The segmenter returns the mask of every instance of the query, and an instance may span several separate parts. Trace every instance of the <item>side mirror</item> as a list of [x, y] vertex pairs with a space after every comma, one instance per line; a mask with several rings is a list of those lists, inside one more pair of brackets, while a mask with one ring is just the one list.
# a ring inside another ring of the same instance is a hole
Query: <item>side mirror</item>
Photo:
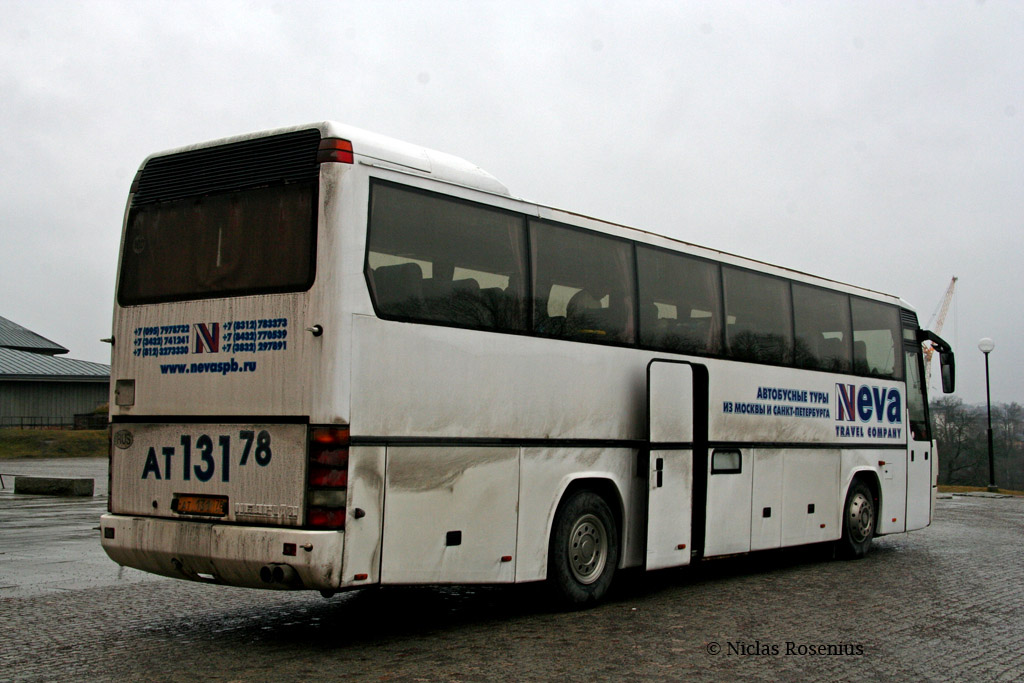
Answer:
[[954, 354], [951, 347], [947, 342], [931, 331], [923, 330], [918, 330], [918, 341], [922, 343], [926, 341], [931, 342], [939, 355], [942, 386], [944, 393], [953, 393], [955, 389], [955, 361]]
[[955, 363], [953, 351], [943, 352], [940, 351], [939, 357], [941, 374], [942, 388], [944, 393], [949, 394], [955, 392]]

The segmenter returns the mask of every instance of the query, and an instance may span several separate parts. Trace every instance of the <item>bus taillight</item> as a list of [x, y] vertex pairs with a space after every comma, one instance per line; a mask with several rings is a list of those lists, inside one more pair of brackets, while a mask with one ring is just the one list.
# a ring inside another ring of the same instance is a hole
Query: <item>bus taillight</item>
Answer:
[[318, 488], [322, 487], [337, 488], [345, 488], [347, 485], [347, 471], [334, 469], [316, 464], [311, 464], [311, 468], [309, 476], [309, 486]]
[[331, 162], [353, 164], [354, 160], [352, 143], [347, 140], [336, 138], [325, 138], [320, 141], [317, 153], [317, 163]]
[[324, 529], [345, 529], [345, 509], [347, 501], [347, 477], [349, 437], [349, 428], [324, 427], [311, 429], [307, 483], [307, 526]]

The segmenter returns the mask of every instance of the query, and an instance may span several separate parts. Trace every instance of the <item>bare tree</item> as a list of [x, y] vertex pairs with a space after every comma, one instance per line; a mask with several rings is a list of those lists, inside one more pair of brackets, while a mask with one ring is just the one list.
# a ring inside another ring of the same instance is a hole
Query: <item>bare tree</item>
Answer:
[[993, 407], [993, 426], [996, 458], [997, 462], [997, 484], [1004, 488], [1019, 490], [1024, 489], [1024, 448], [1022, 448], [1022, 434], [1024, 434], [1024, 407], [1015, 402], [1003, 404]]
[[982, 425], [983, 419], [983, 411], [976, 407], [965, 405], [961, 399], [955, 396], [944, 396], [931, 403], [931, 412], [934, 429], [934, 437], [937, 442], [940, 467], [939, 482], [947, 484], [983, 485], [987, 480], [987, 452], [981, 447], [984, 429]]

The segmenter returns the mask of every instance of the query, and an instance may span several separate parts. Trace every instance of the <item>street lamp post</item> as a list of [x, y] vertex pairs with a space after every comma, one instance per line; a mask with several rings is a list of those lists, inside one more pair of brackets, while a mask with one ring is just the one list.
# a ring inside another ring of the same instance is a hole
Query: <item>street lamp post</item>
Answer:
[[989, 469], [989, 480], [988, 491], [993, 492], [999, 491], [995, 484], [994, 469], [993, 439], [991, 417], [990, 381], [989, 378], [989, 354], [994, 349], [995, 345], [992, 339], [988, 338], [982, 338], [978, 344], [978, 348], [984, 354], [985, 360], [986, 388], [987, 420], [988, 453]]

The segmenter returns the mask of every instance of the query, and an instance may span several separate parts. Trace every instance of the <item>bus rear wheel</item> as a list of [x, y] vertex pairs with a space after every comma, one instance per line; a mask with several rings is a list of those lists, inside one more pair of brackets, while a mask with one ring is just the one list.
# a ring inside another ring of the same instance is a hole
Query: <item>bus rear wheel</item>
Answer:
[[869, 488], [862, 481], [856, 480], [850, 486], [843, 509], [843, 533], [839, 542], [838, 551], [841, 556], [849, 559], [860, 558], [866, 555], [869, 549], [874, 535], [876, 520], [876, 508], [874, 496]]
[[598, 601], [606, 594], [611, 584], [619, 559], [619, 540], [615, 520], [606, 501], [593, 491], [583, 490], [575, 493], [560, 506], [553, 525], [548, 562], [548, 580], [557, 597], [569, 607], [581, 607]]

